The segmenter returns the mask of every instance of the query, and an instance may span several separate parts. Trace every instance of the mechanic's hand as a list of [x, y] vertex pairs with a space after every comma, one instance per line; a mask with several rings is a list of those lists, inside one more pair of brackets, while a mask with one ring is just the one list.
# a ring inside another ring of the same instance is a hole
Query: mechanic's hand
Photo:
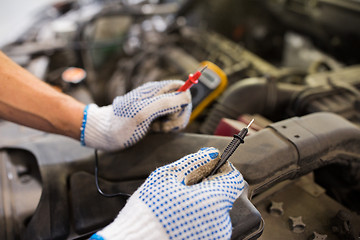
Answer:
[[95, 240], [140, 239], [152, 239], [156, 240], [165, 239], [231, 239], [232, 227], [229, 212], [234, 202], [244, 189], [244, 181], [241, 173], [228, 163], [223, 166], [217, 174], [198, 183], [202, 179], [209, 174], [219, 160], [219, 151], [214, 148], [203, 148], [196, 153], [191, 154], [171, 164], [156, 169], [145, 182], [132, 196], [112, 224], [89, 238]]
[[84, 113], [83, 125], [81, 129], [81, 143], [87, 146], [103, 150], [110, 150], [123, 149], [133, 145], [141, 139], [148, 132], [149, 127], [153, 120], [161, 116], [167, 115], [165, 119], [160, 119], [152, 124], [153, 130], [158, 131], [166, 131], [164, 132], [175, 131], [183, 128], [187, 125], [191, 112], [191, 98], [190, 91], [182, 92], [176, 92], [177, 89], [185, 83], [179, 80], [149, 82], [130, 92], [123, 96], [114, 98], [113, 104], [105, 107], [99, 107], [94, 104], [90, 104], [85, 108]]

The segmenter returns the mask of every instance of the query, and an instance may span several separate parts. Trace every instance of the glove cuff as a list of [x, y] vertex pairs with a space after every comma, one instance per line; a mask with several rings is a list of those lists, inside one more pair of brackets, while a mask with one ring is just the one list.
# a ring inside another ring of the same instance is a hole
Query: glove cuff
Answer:
[[105, 149], [109, 149], [111, 146], [111, 141], [108, 140], [105, 134], [108, 132], [110, 122], [109, 117], [111, 113], [112, 109], [111, 110], [111, 105], [106, 107], [99, 108], [96, 104], [90, 104], [85, 107], [84, 112], [82, 125], [81, 130], [81, 135], [80, 140], [82, 145], [95, 148], [104, 150]]
[[85, 141], [85, 127], [87, 122], [87, 118], [89, 105], [86, 105], [83, 112], [83, 117], [82, 124], [80, 130], [81, 131], [80, 140], [82, 146], [86, 146]]
[[90, 239], [97, 240], [97, 239], [110, 240], [130, 240], [137, 239], [160, 240], [168, 240], [169, 238], [164, 229], [159, 221], [154, 215], [150, 209], [136, 196], [132, 196], [129, 200], [125, 206], [120, 212], [116, 219], [108, 226], [102, 230], [92, 236]]

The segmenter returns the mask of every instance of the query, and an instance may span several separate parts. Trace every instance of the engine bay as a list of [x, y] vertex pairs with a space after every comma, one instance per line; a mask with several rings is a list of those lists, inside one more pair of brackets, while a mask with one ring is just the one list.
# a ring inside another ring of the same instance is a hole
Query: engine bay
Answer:
[[[230, 160], [243, 175], [247, 183], [246, 190], [236, 202], [230, 213], [233, 226], [232, 239], [359, 239], [360, 232], [360, 51], [357, 45], [360, 39], [360, 2], [319, 0], [315, 1], [283, 0], [168, 1], [120, 0], [63, 1], [48, 6], [37, 15], [32, 26], [14, 41], [0, 49], [16, 62], [53, 87], [87, 104], [94, 102], [100, 106], [111, 104], [112, 100], [147, 82], [168, 79], [186, 79], [189, 74], [207, 66], [198, 84], [191, 88], [193, 111], [190, 123], [184, 131], [177, 133], [151, 133], [134, 146], [122, 151], [99, 153], [99, 183], [105, 192], [120, 192], [133, 193], [156, 167], [170, 163], [205, 146], [224, 149], [238, 131], [255, 118], [245, 142], [234, 154]], [[98, 194], [94, 180], [94, 151], [69, 138], [46, 133], [0, 120], [0, 226], [0, 238], [5, 239], [85, 239], [111, 222], [127, 201], [124, 197], [106, 198]], [[67, 78], [64, 73], [70, 70], [74, 74]], [[74, 69], [80, 69], [81, 76], [75, 74]]]

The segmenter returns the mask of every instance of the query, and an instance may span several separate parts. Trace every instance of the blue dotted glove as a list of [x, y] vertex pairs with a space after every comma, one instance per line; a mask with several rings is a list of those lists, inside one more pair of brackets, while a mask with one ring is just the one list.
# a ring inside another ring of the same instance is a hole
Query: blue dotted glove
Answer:
[[[100, 108], [94, 104], [85, 106], [83, 124], [81, 130], [81, 143], [87, 146], [104, 150], [110, 150], [123, 149], [133, 145], [145, 136], [151, 126], [153, 130], [166, 132], [179, 130], [183, 128], [187, 125], [191, 112], [191, 96], [189, 91], [183, 92], [175, 92], [179, 87], [183, 85], [184, 81], [161, 81], [157, 82], [149, 82], [130, 92], [123, 96], [115, 98], [112, 105]], [[166, 118], [153, 122], [156, 118], [166, 115]]]
[[122, 239], [231, 239], [232, 227], [229, 212], [234, 202], [240, 195], [244, 188], [244, 181], [241, 173], [228, 163], [221, 168], [219, 173], [198, 183], [202, 179], [207, 176], [219, 160], [219, 153], [217, 149], [211, 148], [203, 148], [196, 153], [188, 155], [173, 163], [156, 169], [139, 189], [134, 193], [113, 223], [90, 238], [95, 239], [113, 240]]

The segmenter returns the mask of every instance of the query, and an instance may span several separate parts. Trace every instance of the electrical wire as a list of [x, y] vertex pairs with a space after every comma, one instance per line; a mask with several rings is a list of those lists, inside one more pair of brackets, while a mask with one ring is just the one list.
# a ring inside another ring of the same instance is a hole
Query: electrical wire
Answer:
[[98, 177], [99, 168], [98, 163], [98, 155], [97, 150], [96, 148], [94, 152], [95, 156], [95, 184], [98, 192], [103, 196], [109, 198], [120, 196], [127, 197], [128, 199], [131, 195], [127, 193], [120, 192], [116, 193], [105, 193], [100, 189]]

